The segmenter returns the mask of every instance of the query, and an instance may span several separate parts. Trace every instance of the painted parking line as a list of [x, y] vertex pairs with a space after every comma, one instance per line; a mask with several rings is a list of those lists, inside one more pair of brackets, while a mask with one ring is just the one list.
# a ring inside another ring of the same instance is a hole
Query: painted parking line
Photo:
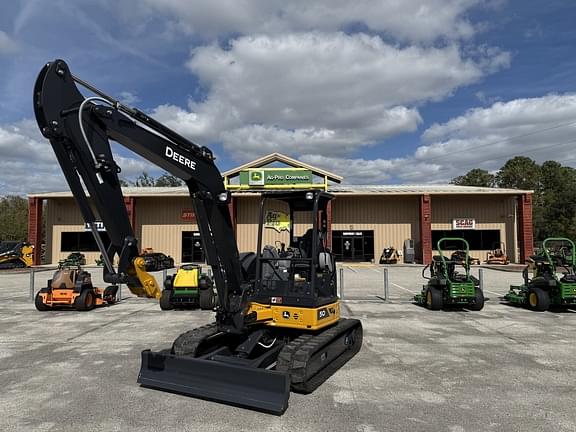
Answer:
[[484, 292], [488, 292], [488, 293], [496, 295], [500, 297], [504, 296], [506, 294], [504, 293], [499, 293], [485, 289], [483, 289]]
[[417, 292], [410, 290], [402, 286], [392, 282], [390, 282], [390, 284], [396, 287], [408, 292], [412, 294], [417, 294]]

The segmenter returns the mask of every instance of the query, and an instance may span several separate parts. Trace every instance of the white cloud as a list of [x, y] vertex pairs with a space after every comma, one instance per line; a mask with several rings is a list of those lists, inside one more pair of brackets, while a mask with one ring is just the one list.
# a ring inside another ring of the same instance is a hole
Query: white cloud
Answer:
[[340, 30], [344, 27], [360, 23], [372, 32], [382, 32], [399, 40], [429, 43], [439, 38], [454, 40], [469, 38], [475, 33], [476, 28], [465, 15], [474, 7], [488, 3], [480, 0], [428, 0], [424, 2], [420, 0], [320, 0], [312, 2], [308, 0], [293, 0], [289, 2], [277, 0], [146, 0], [148, 7], [154, 9], [156, 13], [171, 17], [176, 27], [182, 31], [206, 37], [226, 36], [234, 33], [247, 34], [275, 34], [293, 32], [304, 32], [315, 30], [330, 32]]
[[124, 91], [120, 92], [119, 97], [120, 102], [126, 105], [131, 106], [141, 101], [141, 99], [136, 95], [128, 91]]
[[313, 32], [270, 36], [245, 36], [232, 41], [228, 50], [214, 45], [195, 48], [188, 65], [209, 91], [205, 101], [190, 104], [187, 110], [172, 106], [159, 106], [152, 115], [191, 138], [205, 141], [222, 141], [226, 151], [241, 160], [270, 151], [281, 151], [293, 154], [307, 154], [313, 146], [317, 154], [331, 155], [349, 153], [363, 146], [374, 144], [399, 133], [415, 131], [422, 120], [415, 106], [428, 101], [436, 101], [448, 96], [457, 88], [477, 81], [488, 71], [502, 66], [499, 52], [486, 52], [486, 56], [495, 55], [494, 64], [489, 57], [476, 53], [477, 62], [463, 58], [457, 45], [450, 45], [440, 48], [411, 46], [402, 48], [385, 43], [381, 38], [364, 34], [324, 33]]
[[343, 174], [347, 183], [381, 183], [392, 179], [405, 183], [447, 183], [453, 178], [477, 167], [493, 171], [499, 169], [509, 159], [518, 155], [525, 155], [541, 163], [547, 160], [555, 160], [565, 165], [576, 166], [576, 94], [564, 94], [525, 99], [518, 99], [506, 102], [498, 102], [487, 108], [475, 108], [445, 123], [432, 125], [423, 135], [424, 144], [411, 156], [391, 160], [381, 159], [370, 160], [308, 155], [302, 157], [303, 161]]
[[[54, 154], [49, 141], [42, 137], [34, 120], [25, 120], [13, 124], [0, 126], [0, 195], [19, 194], [24, 194], [32, 192], [55, 191], [69, 190], [64, 176]], [[158, 168], [142, 159], [116, 155], [115, 160], [122, 169], [121, 177], [130, 179], [145, 171], [155, 174], [159, 173]]]
[[5, 54], [10, 54], [15, 53], [18, 49], [17, 43], [7, 34], [4, 32], [0, 30], [0, 55]]

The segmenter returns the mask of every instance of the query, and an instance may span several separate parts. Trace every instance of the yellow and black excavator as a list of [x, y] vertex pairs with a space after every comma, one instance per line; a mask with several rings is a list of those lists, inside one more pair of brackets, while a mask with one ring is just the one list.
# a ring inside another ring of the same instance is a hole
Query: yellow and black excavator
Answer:
[[[334, 257], [326, 246], [328, 205], [334, 197], [323, 191], [281, 191], [262, 194], [259, 216], [258, 246], [255, 252], [239, 253], [228, 206], [231, 199], [209, 148], [198, 146], [136, 109], [126, 106], [73, 75], [64, 61], [56, 60], [45, 65], [36, 82], [34, 92], [34, 110], [41, 132], [50, 142], [86, 223], [93, 227], [95, 217], [89, 203], [89, 196], [109, 234], [111, 245], [105, 249], [96, 229], [92, 230], [105, 261], [104, 280], [109, 283], [130, 283], [131, 289], [151, 291], [158, 285], [142, 264], [137, 241], [130, 225], [118, 176], [120, 170], [113, 158], [109, 139], [121, 144], [185, 182], [189, 190], [208, 263], [211, 267], [219, 301], [213, 323], [183, 333], [173, 343], [171, 349], [157, 352], [143, 351], [138, 382], [144, 386], [237, 405], [280, 415], [287, 409], [290, 390], [305, 393], [312, 392], [359, 351], [362, 343], [362, 326], [359, 320], [341, 318]], [[280, 249], [262, 243], [266, 202], [276, 200], [288, 206], [292, 222], [297, 212], [309, 218], [309, 230], [297, 238], [291, 223], [289, 247]], [[81, 85], [97, 96], [85, 98], [75, 84]], [[119, 264], [115, 269], [112, 264], [116, 256]]]
[[34, 246], [28, 242], [8, 241], [0, 242], [0, 269], [9, 269], [24, 268], [32, 266], [33, 262], [33, 252]]

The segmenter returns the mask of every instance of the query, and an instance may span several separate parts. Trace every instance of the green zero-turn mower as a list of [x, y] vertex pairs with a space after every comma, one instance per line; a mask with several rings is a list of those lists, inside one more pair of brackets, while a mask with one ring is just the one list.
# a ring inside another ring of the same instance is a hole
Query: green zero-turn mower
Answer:
[[217, 303], [217, 296], [214, 290], [214, 284], [211, 277], [202, 273], [200, 265], [190, 264], [185, 264], [180, 267], [174, 276], [167, 276], [164, 284], [164, 288], [160, 300], [160, 306], [162, 310], [170, 310], [176, 308], [199, 308], [205, 310], [213, 310]]
[[[551, 307], [576, 307], [576, 257], [574, 253], [566, 254], [565, 250], [575, 251], [574, 241], [566, 238], [547, 238], [543, 243], [541, 251], [536, 255], [530, 257], [530, 263], [523, 271], [524, 284], [517, 286], [511, 285], [508, 293], [504, 296], [504, 300], [512, 304], [524, 306], [535, 311], [545, 311]], [[554, 243], [569, 244], [568, 248], [564, 247], [554, 250]], [[563, 274], [561, 278], [556, 274], [559, 267]], [[532, 279], [529, 278], [529, 268], [532, 268]]]
[[[423, 288], [421, 293], [416, 295], [414, 299], [418, 304], [426, 306], [429, 310], [438, 310], [450, 306], [463, 307], [475, 311], [480, 311], [484, 305], [484, 296], [479, 284], [479, 280], [470, 274], [469, 243], [463, 238], [441, 238], [437, 244], [438, 255], [433, 256], [432, 263], [423, 269], [422, 276], [429, 281]], [[462, 242], [465, 249], [464, 259], [460, 261], [455, 261], [444, 256], [442, 249], [442, 245], [448, 242]], [[461, 266], [466, 271], [462, 274], [456, 271], [456, 266]], [[424, 275], [428, 268], [430, 272], [430, 278]]]

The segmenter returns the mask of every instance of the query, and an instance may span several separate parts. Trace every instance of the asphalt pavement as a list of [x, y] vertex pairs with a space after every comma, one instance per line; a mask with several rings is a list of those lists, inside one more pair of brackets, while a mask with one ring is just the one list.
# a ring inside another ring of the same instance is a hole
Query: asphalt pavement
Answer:
[[[511, 283], [521, 283], [521, 274], [483, 269], [485, 295], [490, 298], [481, 313], [462, 310], [432, 312], [411, 303], [412, 296], [422, 288], [421, 266], [388, 266], [388, 301], [384, 302], [384, 266], [343, 266], [343, 315], [360, 319], [364, 327], [364, 344], [361, 352], [311, 395], [291, 394], [289, 409], [280, 417], [140, 387], [136, 382], [142, 349], [166, 349], [181, 332], [213, 321], [212, 311], [161, 311], [156, 301], [132, 297], [125, 287], [121, 303], [87, 312], [69, 310], [38, 312], [29, 298], [29, 273], [0, 272], [0, 431], [350, 431], [361, 432], [386, 431], [576, 431], [574, 360], [576, 356], [576, 311], [538, 313], [499, 303]], [[36, 290], [49, 278], [49, 272], [35, 274]], [[102, 269], [91, 269], [96, 284]]]

